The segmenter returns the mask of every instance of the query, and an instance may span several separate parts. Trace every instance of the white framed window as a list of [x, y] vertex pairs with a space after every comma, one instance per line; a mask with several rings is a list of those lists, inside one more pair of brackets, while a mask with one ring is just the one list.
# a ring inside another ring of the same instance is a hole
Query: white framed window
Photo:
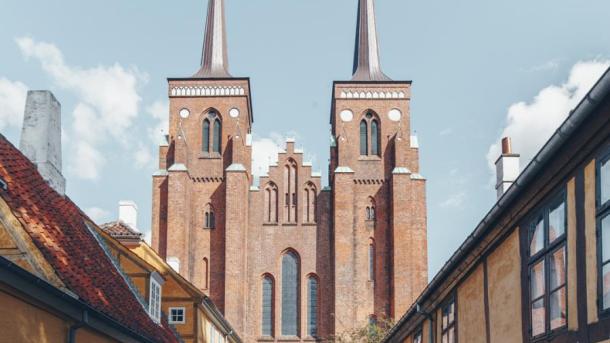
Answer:
[[160, 323], [161, 315], [161, 286], [159, 282], [153, 277], [151, 277], [150, 282], [149, 305], [149, 314], [156, 323]]
[[172, 324], [185, 324], [185, 307], [170, 307], [168, 313], [169, 311], [169, 323]]

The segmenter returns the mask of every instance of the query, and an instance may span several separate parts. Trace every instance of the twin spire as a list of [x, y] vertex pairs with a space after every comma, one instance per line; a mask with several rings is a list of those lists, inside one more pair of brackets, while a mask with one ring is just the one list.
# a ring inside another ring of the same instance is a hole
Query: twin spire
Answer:
[[[391, 80], [381, 71], [378, 40], [376, 30], [374, 0], [359, 0], [355, 50], [354, 57], [353, 81], [387, 81]], [[224, 0], [209, 0], [200, 70], [192, 77], [197, 78], [230, 78], [231, 76], [228, 71], [228, 62], [226, 33], [224, 9]]]

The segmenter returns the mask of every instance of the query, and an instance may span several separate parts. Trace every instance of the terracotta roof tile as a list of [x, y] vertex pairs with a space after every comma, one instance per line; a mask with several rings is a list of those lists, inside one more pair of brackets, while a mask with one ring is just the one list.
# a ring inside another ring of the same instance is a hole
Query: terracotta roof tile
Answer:
[[0, 133], [0, 178], [7, 184], [7, 190], [0, 189], [0, 195], [7, 203], [37, 246], [67, 287], [83, 301], [134, 331], [154, 341], [165, 342], [177, 342], [178, 340], [164, 318], [162, 325], [157, 325], [149, 316], [94, 236], [85, 223], [88, 218], [67, 196], [63, 197], [54, 191], [42, 178], [33, 164]]
[[119, 220], [120, 221], [112, 222], [101, 225], [101, 228], [111, 236], [117, 239], [138, 239], [138, 240], [142, 238], [142, 233], [135, 230], [125, 223]]

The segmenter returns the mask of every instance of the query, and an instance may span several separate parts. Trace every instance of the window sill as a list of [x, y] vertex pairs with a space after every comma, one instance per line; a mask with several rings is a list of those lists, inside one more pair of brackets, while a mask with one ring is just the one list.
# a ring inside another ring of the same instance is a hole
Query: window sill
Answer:
[[318, 224], [314, 222], [308, 222], [306, 223], [302, 223], [302, 226], [315, 226]]
[[273, 222], [267, 222], [262, 224], [264, 225], [262, 226], [278, 226], [279, 224], [275, 222], [271, 223]]
[[304, 337], [304, 341], [312, 342], [316, 342], [320, 341], [320, 339], [316, 337], [309, 336], [305, 338]]
[[273, 337], [269, 336], [264, 336], [257, 338], [257, 341], [260, 342], [273, 342], [276, 340]]
[[374, 156], [376, 155], [369, 156], [365, 156], [361, 155], [358, 159], [360, 161], [380, 161], [382, 160], [380, 156]]
[[563, 326], [563, 327], [555, 329], [544, 334], [529, 339], [529, 342], [535, 343], [542, 342], [548, 342], [552, 341], [555, 337], [561, 336], [568, 333], [568, 329], [567, 326]]
[[206, 230], [212, 230], [216, 228], [214, 227], [204, 227], [201, 229]]
[[297, 223], [283, 223], [282, 226], [295, 227], [297, 226]]
[[220, 153], [201, 153], [199, 157], [199, 159], [217, 159], [218, 161], [222, 157]]
[[280, 336], [277, 340], [281, 342], [299, 342], [302, 340], [297, 336]]

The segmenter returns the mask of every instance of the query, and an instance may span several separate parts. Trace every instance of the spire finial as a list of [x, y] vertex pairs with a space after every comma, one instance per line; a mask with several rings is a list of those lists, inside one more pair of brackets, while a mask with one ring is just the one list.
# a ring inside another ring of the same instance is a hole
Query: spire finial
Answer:
[[354, 58], [353, 81], [387, 81], [391, 79], [382, 72], [379, 57], [379, 50], [375, 19], [374, 0], [359, 0], [355, 52]]
[[220, 78], [231, 77], [228, 71], [228, 63], [226, 33], [224, 10], [224, 0], [209, 0], [204, 40], [201, 63], [201, 69], [192, 77], [201, 78]]

